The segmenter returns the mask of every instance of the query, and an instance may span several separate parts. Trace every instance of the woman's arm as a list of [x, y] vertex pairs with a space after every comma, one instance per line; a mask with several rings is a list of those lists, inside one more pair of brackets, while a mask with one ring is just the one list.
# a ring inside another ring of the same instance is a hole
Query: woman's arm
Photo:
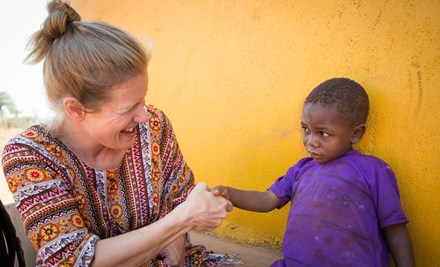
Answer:
[[393, 258], [394, 262], [397, 267], [411, 267], [415, 266], [415, 262], [413, 254], [411, 241], [410, 236], [405, 224], [398, 224], [396, 225], [392, 225], [384, 228], [383, 231], [391, 254]]
[[216, 196], [208, 191], [208, 187], [203, 183], [199, 183], [188, 196], [187, 200], [178, 206], [166, 216], [154, 223], [134, 231], [110, 238], [97, 241], [94, 259], [91, 266], [137, 266], [156, 256], [173, 241], [192, 229], [203, 231], [211, 231], [220, 225], [222, 220], [232, 208], [231, 203], [220, 196]]
[[230, 187], [224, 186], [217, 186], [211, 190], [215, 195], [219, 195], [224, 197], [232, 202], [233, 206], [242, 209], [250, 211], [261, 212], [267, 212], [279, 207], [280, 203], [279, 199], [273, 192], [269, 190], [262, 192], [247, 190], [242, 190]]
[[157, 258], [163, 260], [163, 262], [171, 267], [182, 267], [184, 266], [186, 251], [186, 243], [185, 236], [181, 236], [175, 240], [162, 251], [160, 253]]
[[[161, 219], [147, 226], [115, 237], [99, 240], [97, 236], [88, 231], [84, 221], [77, 209], [84, 201], [80, 198], [73, 198], [62, 179], [52, 179], [57, 175], [30, 163], [25, 169], [13, 168], [17, 165], [14, 160], [13, 152], [18, 146], [6, 148], [7, 153], [3, 158], [3, 168], [5, 172], [5, 176], [18, 204], [18, 209], [21, 214], [30, 239], [38, 250], [37, 259], [39, 265], [51, 266], [58, 265], [62, 261], [88, 265], [91, 260], [91, 266], [137, 266], [159, 255], [165, 247], [191, 229], [203, 231], [210, 231], [219, 226], [222, 220], [232, 208], [232, 204], [222, 197], [213, 195], [203, 183], [196, 185], [186, 200]], [[66, 256], [61, 259], [54, 259], [54, 255], [59, 255], [64, 252]], [[65, 209], [70, 213], [65, 216]]]

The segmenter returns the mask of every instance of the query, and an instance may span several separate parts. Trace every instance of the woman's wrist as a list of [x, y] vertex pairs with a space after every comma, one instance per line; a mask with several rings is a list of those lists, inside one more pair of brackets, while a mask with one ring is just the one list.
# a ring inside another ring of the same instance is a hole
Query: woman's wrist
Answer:
[[188, 204], [190, 203], [184, 202], [180, 204], [170, 213], [173, 213], [176, 217], [176, 221], [185, 228], [188, 228], [188, 232], [194, 228], [195, 224], [193, 218], [192, 209], [194, 209], [195, 208]]

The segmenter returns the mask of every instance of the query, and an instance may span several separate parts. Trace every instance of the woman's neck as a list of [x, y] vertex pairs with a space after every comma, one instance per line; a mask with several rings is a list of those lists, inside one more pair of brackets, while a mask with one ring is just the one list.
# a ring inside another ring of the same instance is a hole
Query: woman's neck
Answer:
[[126, 152], [126, 150], [119, 150], [111, 149], [100, 144], [94, 143], [90, 138], [85, 138], [82, 131], [76, 131], [74, 127], [69, 127], [64, 124], [56, 131], [57, 136], [61, 141], [78, 159], [91, 168], [102, 170], [111, 170], [119, 167]]

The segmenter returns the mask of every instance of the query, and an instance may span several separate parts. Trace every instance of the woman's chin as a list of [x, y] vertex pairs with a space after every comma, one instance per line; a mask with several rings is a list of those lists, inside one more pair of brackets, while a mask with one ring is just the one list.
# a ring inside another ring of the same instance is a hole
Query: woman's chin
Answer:
[[122, 134], [122, 132], [119, 141], [119, 145], [117, 145], [121, 148], [128, 149], [134, 146], [136, 134]]

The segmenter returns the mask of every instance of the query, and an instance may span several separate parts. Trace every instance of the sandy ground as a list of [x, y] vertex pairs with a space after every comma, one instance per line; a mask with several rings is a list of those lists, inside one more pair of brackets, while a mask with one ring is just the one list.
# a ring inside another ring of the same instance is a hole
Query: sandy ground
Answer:
[[203, 232], [197, 232], [193, 231], [190, 234], [191, 243], [196, 244], [201, 244], [205, 245], [207, 249], [217, 253], [230, 255], [239, 259], [242, 264], [237, 266], [262, 267], [267, 267], [276, 260], [282, 258], [282, 252], [278, 251], [270, 250], [265, 248], [242, 245], [223, 239], [217, 237], [212, 234]]
[[[202, 244], [206, 246], [208, 250], [210, 250], [216, 253], [227, 254], [238, 258], [243, 264], [238, 266], [261, 267], [269, 266], [274, 261], [282, 257], [281, 251], [275, 251], [264, 248], [242, 245], [226, 240], [217, 237], [210, 233], [198, 232], [192, 232], [190, 234], [192, 244]], [[9, 209], [13, 209], [14, 201], [3, 174], [3, 169], [0, 172], [0, 198], [5, 207], [7, 204]], [[22, 131], [21, 129], [6, 129], [0, 128], [0, 156], [4, 146], [8, 139], [13, 136]], [[26, 243], [27, 239], [23, 245], [29, 250], [33, 250], [29, 253], [25, 253], [30, 258], [35, 257], [33, 249], [30, 245], [30, 243]], [[16, 213], [16, 210], [12, 211], [14, 224], [18, 224], [20, 219]], [[22, 240], [26, 238], [21, 225], [17, 225], [18, 231], [24, 236], [19, 238]], [[33, 266], [28, 260], [29, 266]]]

